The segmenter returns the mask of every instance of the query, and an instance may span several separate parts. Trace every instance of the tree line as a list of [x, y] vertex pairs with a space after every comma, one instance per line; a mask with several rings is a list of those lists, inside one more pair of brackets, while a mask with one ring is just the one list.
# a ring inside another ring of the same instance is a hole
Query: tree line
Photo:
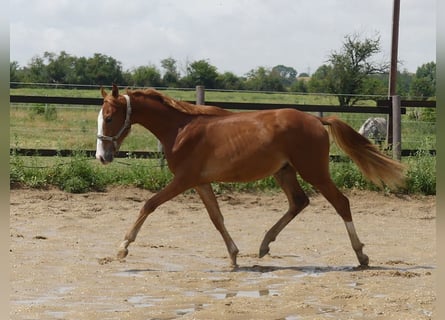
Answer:
[[[123, 70], [122, 63], [112, 57], [97, 52], [91, 57], [77, 57], [64, 51], [58, 53], [48, 52], [34, 56], [26, 66], [21, 66], [15, 61], [10, 62], [10, 82], [71, 84], [84, 85], [100, 85], [114, 83], [135, 87], [156, 87], [189, 88], [201, 85], [211, 89], [266, 91], [314, 93], [324, 93], [337, 94], [339, 105], [349, 106], [364, 98], [357, 95], [387, 95], [389, 63], [376, 63], [373, 59], [380, 51], [380, 37], [362, 39], [359, 34], [345, 35], [341, 49], [330, 54], [326, 62], [311, 75], [304, 73], [298, 73], [292, 66], [278, 65], [271, 67], [260, 66], [241, 76], [228, 72], [219, 73], [217, 67], [204, 59], [188, 62], [181, 72], [178, 66], [178, 61], [171, 57], [160, 60], [161, 69], [153, 64], [137, 67], [130, 70]], [[397, 83], [397, 93], [403, 97], [426, 99], [435, 96], [436, 76], [436, 62], [428, 62], [418, 67], [414, 74], [405, 70], [398, 72]]]

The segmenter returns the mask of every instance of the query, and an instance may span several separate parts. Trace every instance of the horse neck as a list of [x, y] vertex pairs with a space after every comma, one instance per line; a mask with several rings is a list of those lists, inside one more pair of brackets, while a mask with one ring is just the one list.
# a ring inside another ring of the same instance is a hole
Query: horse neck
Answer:
[[193, 119], [193, 115], [186, 114], [178, 111], [173, 108], [166, 106], [154, 99], [147, 97], [139, 97], [132, 100], [133, 112], [133, 122], [141, 125], [154, 134], [164, 147], [164, 151], [171, 149], [173, 145], [180, 128], [184, 127], [187, 124]]

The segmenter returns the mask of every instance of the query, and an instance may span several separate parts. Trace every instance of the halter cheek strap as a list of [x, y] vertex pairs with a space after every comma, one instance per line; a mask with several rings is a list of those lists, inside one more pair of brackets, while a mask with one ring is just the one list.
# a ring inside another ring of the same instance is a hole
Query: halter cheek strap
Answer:
[[126, 118], [122, 128], [120, 129], [118, 133], [114, 136], [97, 135], [97, 138], [102, 141], [109, 141], [113, 142], [115, 150], [117, 150], [118, 144], [117, 146], [117, 141], [121, 136], [125, 130], [131, 127], [131, 119], [130, 121], [131, 113], [131, 108], [130, 97], [127, 95], [123, 95], [126, 100], [127, 103]]

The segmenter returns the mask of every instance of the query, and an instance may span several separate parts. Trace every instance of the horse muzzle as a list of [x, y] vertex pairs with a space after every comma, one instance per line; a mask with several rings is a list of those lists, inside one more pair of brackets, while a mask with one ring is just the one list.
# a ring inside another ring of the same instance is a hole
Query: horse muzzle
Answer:
[[104, 165], [112, 162], [114, 158], [115, 150], [114, 144], [108, 144], [109, 146], [110, 147], [106, 148], [102, 140], [98, 138], [97, 142], [96, 155], [96, 159], [100, 161]]
[[100, 155], [96, 155], [96, 158], [104, 165], [111, 163], [113, 161], [114, 157], [112, 153], [106, 153], [108, 154]]

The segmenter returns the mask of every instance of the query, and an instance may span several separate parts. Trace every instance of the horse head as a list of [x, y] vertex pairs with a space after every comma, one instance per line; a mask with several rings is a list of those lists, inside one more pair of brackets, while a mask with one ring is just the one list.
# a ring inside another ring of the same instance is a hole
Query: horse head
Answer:
[[98, 116], [98, 128], [97, 139], [96, 158], [104, 164], [112, 162], [115, 154], [117, 153], [123, 141], [130, 131], [131, 125], [130, 116], [131, 118], [131, 107], [129, 95], [120, 95], [118, 88], [115, 84], [113, 84], [111, 94], [107, 94], [104, 88], [101, 88], [101, 93], [104, 100], [103, 104]]

